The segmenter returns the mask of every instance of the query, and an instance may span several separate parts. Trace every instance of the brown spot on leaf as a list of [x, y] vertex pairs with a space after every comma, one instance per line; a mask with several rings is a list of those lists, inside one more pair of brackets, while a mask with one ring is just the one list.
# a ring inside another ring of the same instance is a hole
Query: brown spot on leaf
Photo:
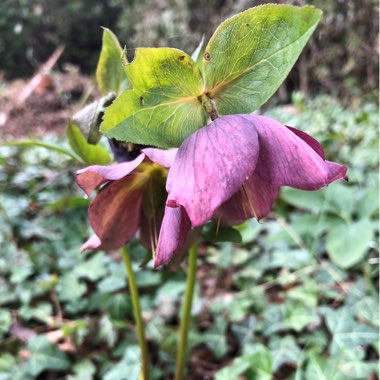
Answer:
[[144, 103], [144, 99], [141, 95], [139, 99], [140, 101], [140, 105], [142, 105], [143, 107]]
[[185, 59], [185, 56], [181, 55], [183, 56], [179, 56], [178, 58], [181, 62], [182, 61]]
[[204, 54], [204, 59], [207, 61], [209, 61], [211, 57], [209, 52], [206, 51]]

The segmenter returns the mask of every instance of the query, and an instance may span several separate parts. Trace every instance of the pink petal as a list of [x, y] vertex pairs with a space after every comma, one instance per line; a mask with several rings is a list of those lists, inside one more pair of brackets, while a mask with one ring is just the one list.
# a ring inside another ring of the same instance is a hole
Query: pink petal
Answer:
[[[340, 178], [345, 178], [347, 168], [338, 164], [332, 164], [326, 161], [321, 157], [319, 149], [311, 139], [305, 137], [305, 133], [296, 133], [275, 120], [263, 116], [253, 115], [246, 115], [245, 118], [252, 122], [259, 136], [260, 152], [255, 172], [258, 175], [264, 180], [274, 185], [281, 186], [289, 186], [304, 190], [317, 190]], [[301, 134], [303, 138], [299, 137]]]
[[99, 238], [96, 234], [94, 234], [83, 244], [80, 250], [81, 254], [82, 253], [87, 250], [102, 250], [101, 240]]
[[131, 239], [137, 230], [140, 219], [140, 211], [143, 194], [140, 187], [135, 184], [139, 181], [140, 174], [136, 173], [132, 173], [128, 177], [112, 182], [101, 189], [89, 206], [89, 220], [92, 228], [101, 241], [102, 248], [106, 250], [119, 248]]
[[229, 225], [237, 225], [255, 216], [258, 220], [267, 216], [271, 209], [274, 202], [278, 196], [279, 192], [279, 186], [272, 185], [265, 181], [255, 174], [253, 174], [243, 185], [241, 189], [236, 193], [229, 200], [223, 204], [219, 210], [218, 215], [221, 219], [222, 223]]
[[209, 125], [200, 129], [186, 139], [179, 148], [173, 164], [169, 171], [167, 183], [168, 197], [167, 206], [181, 205], [185, 208], [193, 227], [201, 225], [213, 216], [214, 212], [235, 193], [239, 190], [245, 180], [251, 176], [255, 168], [259, 151], [257, 131], [252, 126], [252, 122], [239, 115], [229, 115], [217, 119]]
[[173, 162], [178, 149], [176, 148], [165, 150], [153, 148], [144, 148], [146, 149], [142, 149], [142, 151], [151, 161], [156, 163], [164, 167], [169, 168], [170, 168]]
[[99, 186], [109, 181], [118, 180], [126, 176], [139, 166], [144, 159], [146, 154], [140, 154], [137, 158], [132, 161], [106, 166], [93, 165], [78, 171], [76, 179], [78, 185], [86, 194], [88, 196]]
[[165, 214], [162, 223], [157, 247], [154, 260], [154, 266], [155, 268], [168, 262], [172, 259], [175, 253], [185, 244], [186, 238], [191, 226], [189, 218], [184, 208], [180, 206], [176, 208], [166, 207], [165, 210]]

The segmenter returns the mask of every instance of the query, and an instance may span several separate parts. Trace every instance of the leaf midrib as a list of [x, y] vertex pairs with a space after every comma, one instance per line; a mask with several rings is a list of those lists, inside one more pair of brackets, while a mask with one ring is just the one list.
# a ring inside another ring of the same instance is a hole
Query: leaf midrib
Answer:
[[[263, 62], [266, 61], [272, 57], [286, 49], [290, 46], [294, 44], [302, 38], [308, 31], [314, 27], [315, 27], [315, 23], [311, 28], [309, 28], [303, 33], [295, 40], [284, 46], [275, 52], [271, 54], [257, 62], [256, 62], [250, 66], [240, 72], [236, 77], [232, 79], [227, 81], [225, 80], [220, 83], [216, 86], [208, 90], [205, 90], [209, 92], [211, 96], [215, 96], [215, 95], [226, 87], [231, 83], [239, 78], [247, 72], [249, 71]], [[234, 73], [233, 72], [230, 76], [234, 75]]]

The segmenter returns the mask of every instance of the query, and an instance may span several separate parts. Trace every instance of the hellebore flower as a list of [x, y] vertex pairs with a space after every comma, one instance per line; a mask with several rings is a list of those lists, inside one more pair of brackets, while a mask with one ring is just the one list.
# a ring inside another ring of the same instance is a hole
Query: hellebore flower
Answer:
[[88, 250], [106, 250], [119, 248], [127, 242], [139, 231], [141, 243], [150, 248], [156, 246], [158, 233], [162, 219], [166, 197], [165, 182], [168, 168], [173, 160], [177, 149], [173, 149], [165, 151], [151, 148], [146, 148], [135, 160], [107, 166], [100, 166], [96, 165], [85, 168], [77, 172], [77, 183], [88, 196], [97, 188], [104, 184], [90, 204], [88, 213], [90, 224], [95, 234], [82, 246], [81, 251]]
[[229, 115], [218, 118], [210, 124], [198, 130], [186, 139], [180, 147], [169, 170], [166, 187], [168, 195], [155, 258], [156, 267], [170, 260], [183, 243], [190, 225], [194, 227], [200, 226], [210, 219], [214, 217], [229, 225], [239, 224], [245, 220], [254, 217], [261, 219], [267, 215], [279, 193], [280, 186], [288, 186], [303, 190], [317, 190], [336, 180], [346, 177], [346, 167], [336, 163], [325, 160], [324, 152], [319, 142], [306, 133], [294, 128], [288, 127], [271, 118], [255, 115]]

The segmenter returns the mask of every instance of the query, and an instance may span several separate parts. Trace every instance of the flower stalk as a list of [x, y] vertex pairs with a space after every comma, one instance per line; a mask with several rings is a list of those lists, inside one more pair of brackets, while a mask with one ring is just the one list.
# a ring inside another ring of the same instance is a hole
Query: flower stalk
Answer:
[[190, 248], [189, 255], [189, 264], [187, 276], [187, 281], [186, 285], [184, 302], [182, 308], [179, 332], [179, 335], [177, 351], [176, 367], [175, 380], [183, 380], [183, 374], [187, 357], [187, 348], [189, 325], [190, 321], [192, 304], [194, 292], [196, 278], [197, 264], [197, 260], [198, 242]]
[[135, 276], [132, 267], [132, 263], [127, 249], [124, 245], [121, 249], [121, 253], [124, 265], [126, 269], [128, 282], [132, 304], [133, 312], [137, 330], [137, 337], [141, 352], [141, 367], [140, 380], [149, 380], [149, 366], [148, 351], [144, 331], [144, 327], [138, 293]]

